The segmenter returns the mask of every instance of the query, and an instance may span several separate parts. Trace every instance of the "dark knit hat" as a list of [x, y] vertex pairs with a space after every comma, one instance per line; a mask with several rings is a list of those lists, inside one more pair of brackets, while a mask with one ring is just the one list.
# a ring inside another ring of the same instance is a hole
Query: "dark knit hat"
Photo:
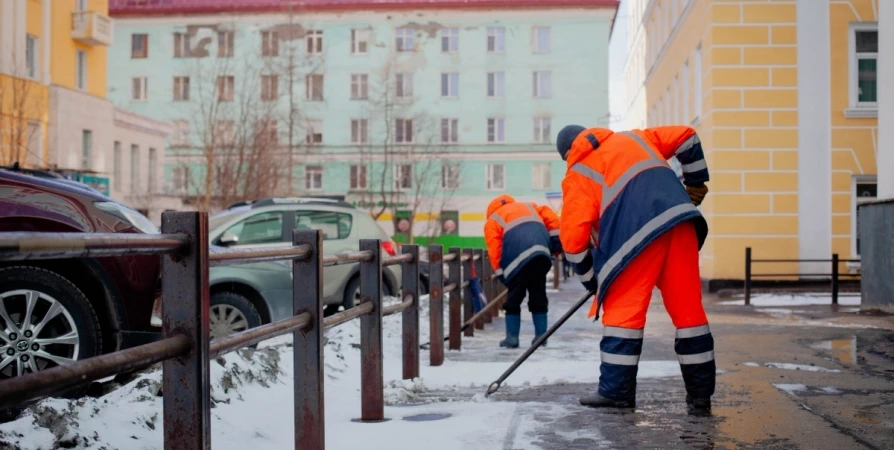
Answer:
[[558, 134], [556, 142], [558, 152], [563, 160], [566, 160], [569, 152], [574, 141], [580, 133], [586, 130], [583, 126], [575, 125], [567, 125]]

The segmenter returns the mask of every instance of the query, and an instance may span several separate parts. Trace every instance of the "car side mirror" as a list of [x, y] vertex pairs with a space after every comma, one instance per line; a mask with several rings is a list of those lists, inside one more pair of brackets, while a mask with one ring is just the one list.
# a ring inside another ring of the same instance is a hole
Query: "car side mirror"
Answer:
[[220, 238], [220, 244], [223, 246], [231, 246], [237, 244], [239, 239], [236, 235], [230, 232], [225, 232]]

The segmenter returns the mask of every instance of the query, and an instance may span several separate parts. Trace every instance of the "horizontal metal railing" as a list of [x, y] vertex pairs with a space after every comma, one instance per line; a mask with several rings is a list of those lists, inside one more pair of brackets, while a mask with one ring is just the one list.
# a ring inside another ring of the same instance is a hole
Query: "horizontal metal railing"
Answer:
[[[833, 305], [837, 305], [839, 300], [840, 284], [840, 277], [860, 277], [859, 273], [854, 274], [848, 273], [841, 273], [839, 267], [841, 263], [859, 262], [861, 260], [855, 259], [840, 259], [838, 254], [833, 254], [831, 259], [754, 259], [752, 256], [752, 248], [748, 246], [745, 250], [745, 269], [744, 292], [744, 301], [745, 305], [751, 305], [751, 295], [753, 278], [790, 278], [792, 277], [803, 278], [829, 277], [832, 297], [831, 301]], [[753, 274], [753, 265], [756, 263], [827, 263], [831, 264], [831, 269], [829, 273], [767, 273]]]

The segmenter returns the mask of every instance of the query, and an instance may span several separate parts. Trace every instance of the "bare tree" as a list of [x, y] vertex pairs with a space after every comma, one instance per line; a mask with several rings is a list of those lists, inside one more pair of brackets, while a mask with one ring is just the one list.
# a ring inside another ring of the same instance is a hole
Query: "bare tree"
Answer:
[[26, 165], [46, 166], [42, 148], [29, 148], [34, 139], [41, 131], [41, 127], [32, 127], [33, 122], [38, 120], [44, 115], [47, 101], [46, 93], [33, 78], [38, 76], [37, 69], [26, 64], [23, 66], [19, 61], [20, 53], [13, 50], [9, 56], [12, 77], [0, 77], [0, 164], [10, 165], [16, 162]]

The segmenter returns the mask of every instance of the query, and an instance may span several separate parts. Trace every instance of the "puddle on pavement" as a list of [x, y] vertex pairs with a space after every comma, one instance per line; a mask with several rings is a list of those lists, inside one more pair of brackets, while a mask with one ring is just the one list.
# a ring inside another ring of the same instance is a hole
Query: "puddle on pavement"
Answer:
[[447, 413], [424, 413], [415, 415], [402, 417], [402, 420], [406, 421], [415, 422], [421, 422], [434, 421], [446, 419], [452, 416], [451, 414]]
[[811, 348], [820, 350], [824, 350], [831, 354], [834, 358], [843, 363], [850, 364], [855, 364], [857, 348], [856, 343], [856, 336], [845, 339], [841, 339], [821, 341], [815, 344], [811, 345]]

